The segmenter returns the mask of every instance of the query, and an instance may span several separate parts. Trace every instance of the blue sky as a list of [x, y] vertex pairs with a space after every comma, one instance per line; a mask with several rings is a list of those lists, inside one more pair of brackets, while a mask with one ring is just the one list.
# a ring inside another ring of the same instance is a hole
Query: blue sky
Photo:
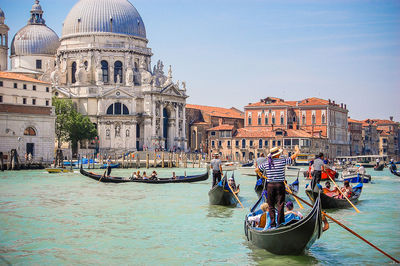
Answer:
[[[146, 27], [149, 46], [153, 51], [153, 64], [160, 58], [166, 66], [172, 65], [174, 79], [187, 82], [189, 98], [188, 103], [227, 107], [233, 106], [241, 109], [250, 102], [255, 102], [264, 97], [273, 96], [291, 100], [296, 100], [311, 97], [329, 98], [347, 104], [350, 116], [355, 119], [376, 118], [388, 119], [390, 115], [400, 122], [400, 1], [358, 1], [346, 0], [324, 1], [280, 0], [275, 1], [253, 0], [241, 1], [231, 0], [131, 0], [143, 18]], [[0, 6], [6, 14], [6, 24], [11, 28], [9, 43], [16, 31], [26, 24], [33, 0], [0, 0]], [[42, 0], [41, 4], [45, 12], [44, 16], [48, 25], [60, 35], [63, 21], [77, 0]]]

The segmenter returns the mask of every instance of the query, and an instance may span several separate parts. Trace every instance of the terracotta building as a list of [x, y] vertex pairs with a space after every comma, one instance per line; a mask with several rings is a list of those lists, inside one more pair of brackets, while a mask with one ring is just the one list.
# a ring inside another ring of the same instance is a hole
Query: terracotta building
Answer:
[[197, 151], [208, 152], [208, 146], [207, 131], [211, 128], [223, 125], [222, 129], [227, 127], [228, 125], [231, 130], [244, 127], [244, 113], [236, 108], [226, 108], [198, 105], [186, 104], [186, 113], [187, 129], [186, 136], [188, 136], [188, 148], [192, 151]]
[[394, 121], [393, 122], [393, 117], [390, 117], [390, 120], [375, 119], [371, 119], [372, 122], [376, 124], [377, 128], [377, 132], [379, 136], [379, 155], [386, 155], [390, 158], [395, 158], [396, 160], [400, 157], [399, 150], [399, 123]]
[[330, 157], [335, 157], [341, 155], [348, 155], [350, 151], [347, 116], [348, 112], [345, 104], [337, 104], [333, 101], [316, 98], [309, 98], [298, 101], [286, 101], [279, 98], [267, 97], [255, 103], [251, 103], [245, 107], [245, 128], [264, 128], [273, 131], [277, 129], [290, 130], [301, 130], [307, 133], [312, 137], [325, 138], [328, 140], [328, 144], [323, 151]]
[[348, 125], [350, 140], [350, 155], [353, 156], [361, 155], [363, 150], [363, 135], [362, 137], [363, 129], [363, 123], [364, 122], [348, 118]]

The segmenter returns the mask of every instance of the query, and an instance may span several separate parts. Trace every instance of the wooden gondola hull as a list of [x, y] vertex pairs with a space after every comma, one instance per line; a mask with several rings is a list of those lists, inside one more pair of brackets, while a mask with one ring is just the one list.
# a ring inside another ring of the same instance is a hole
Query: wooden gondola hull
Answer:
[[385, 166], [384, 164], [380, 164], [380, 165], [374, 167], [374, 170], [377, 171], [383, 171], [383, 170]]
[[97, 181], [99, 181], [105, 183], [127, 183], [131, 182], [140, 183], [159, 184], [174, 183], [187, 183], [203, 181], [207, 180], [209, 176], [209, 172], [207, 169], [207, 172], [203, 174], [192, 176], [186, 176], [188, 177], [181, 176], [175, 179], [173, 178], [160, 178], [156, 180], [140, 179], [132, 179], [121, 177], [106, 177], [90, 172], [85, 171], [82, 167], [80, 170], [81, 174]]
[[400, 176], [400, 172], [398, 170], [394, 170], [391, 168], [390, 170], [393, 175]]
[[[339, 199], [331, 197], [328, 196], [323, 193], [321, 193], [320, 197], [322, 209], [342, 209], [352, 207], [350, 203], [345, 199]], [[305, 192], [312, 202], [317, 196], [319, 194], [308, 189]], [[348, 199], [354, 204], [356, 204], [361, 194], [361, 192]]]
[[[232, 192], [224, 190], [223, 187], [216, 185], [208, 192], [209, 200], [210, 204], [213, 205], [232, 206], [236, 206], [237, 202], [238, 203], [235, 197]], [[238, 193], [239, 192], [235, 193], [238, 194]]]
[[266, 250], [274, 254], [281, 255], [300, 255], [314, 243], [322, 234], [322, 218], [320, 201], [317, 199], [311, 212], [304, 218], [290, 225], [279, 227], [276, 229], [272, 229], [263, 231], [252, 227], [245, 216], [245, 233], [248, 240], [258, 247]]

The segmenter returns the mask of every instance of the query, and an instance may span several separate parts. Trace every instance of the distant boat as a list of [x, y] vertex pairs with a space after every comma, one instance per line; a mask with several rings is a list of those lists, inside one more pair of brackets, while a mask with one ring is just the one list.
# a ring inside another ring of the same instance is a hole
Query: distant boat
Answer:
[[[120, 163], [115, 163], [117, 164], [110, 164], [111, 168], [118, 168], [120, 165]], [[108, 164], [104, 164], [99, 168], [102, 169], [106, 169], [108, 166]]]
[[68, 173], [73, 172], [73, 170], [64, 168], [46, 168], [45, 170], [49, 173]]

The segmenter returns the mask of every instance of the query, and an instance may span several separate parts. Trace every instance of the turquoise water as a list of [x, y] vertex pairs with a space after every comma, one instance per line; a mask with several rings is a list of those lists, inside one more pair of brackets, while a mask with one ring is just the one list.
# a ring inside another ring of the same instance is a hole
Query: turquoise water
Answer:
[[[243, 219], [248, 210], [256, 200], [256, 195], [253, 189], [255, 177], [242, 176], [236, 171], [235, 176], [241, 187], [240, 198], [245, 208], [231, 208], [209, 205], [207, 193], [211, 185], [211, 178], [206, 181], [192, 184], [171, 184], [155, 185], [130, 183], [126, 184], [103, 184], [82, 176], [78, 173], [62, 174], [48, 174], [44, 170], [32, 171], [0, 172], [0, 224], [0, 264], [33, 264], [37, 265], [88, 264], [115, 265], [119, 264], [152, 265], [202, 264], [211, 265], [302, 264], [369, 264], [390, 263], [389, 259], [363, 242], [332, 222], [331, 226], [304, 256], [276, 256], [258, 248], [247, 242], [243, 230]], [[369, 171], [373, 176], [374, 184], [365, 184], [359, 204], [360, 214], [351, 209], [328, 212], [334, 217], [399, 260], [400, 256], [400, 178], [394, 176], [386, 169], [382, 172]], [[185, 171], [189, 174], [201, 173], [204, 169], [174, 169], [178, 175]], [[114, 169], [113, 174], [119, 176], [127, 176], [131, 171], [124, 169]], [[170, 173], [170, 169], [159, 170], [160, 175]], [[307, 181], [301, 180], [301, 189]], [[300, 196], [305, 197], [304, 191], [300, 190]]]

